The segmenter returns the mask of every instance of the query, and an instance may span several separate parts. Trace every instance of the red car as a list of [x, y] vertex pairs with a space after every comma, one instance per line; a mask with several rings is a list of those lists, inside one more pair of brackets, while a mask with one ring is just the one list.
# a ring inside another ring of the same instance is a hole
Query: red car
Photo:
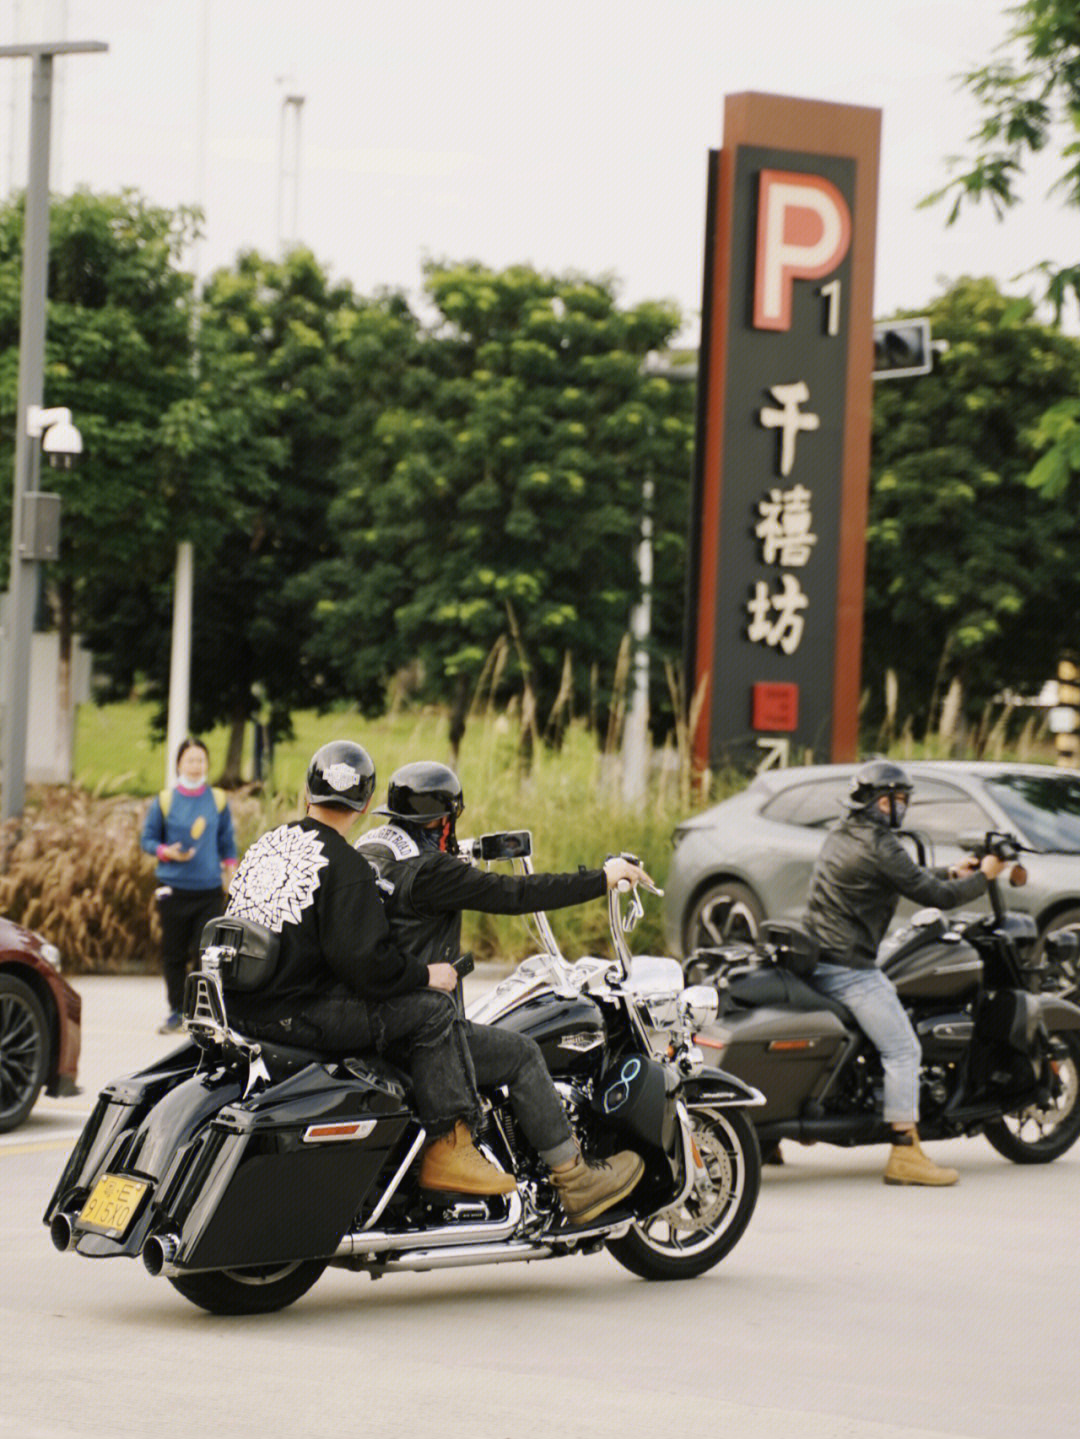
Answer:
[[81, 1041], [81, 999], [60, 973], [60, 950], [38, 935], [0, 917], [0, 1133], [11, 1130], [26, 1120], [43, 1086], [51, 1097], [79, 1093], [76, 1080]]

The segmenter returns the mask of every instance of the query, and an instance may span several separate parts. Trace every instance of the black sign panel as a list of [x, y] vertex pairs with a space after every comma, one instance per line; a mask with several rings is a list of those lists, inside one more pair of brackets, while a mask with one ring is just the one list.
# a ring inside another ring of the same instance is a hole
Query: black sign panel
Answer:
[[836, 647], [837, 575], [841, 514], [848, 324], [855, 161], [844, 158], [739, 145], [735, 156], [729, 277], [729, 319], [718, 537], [710, 748], [713, 760], [758, 767], [772, 736], [820, 759], [829, 759], [832, 739]]

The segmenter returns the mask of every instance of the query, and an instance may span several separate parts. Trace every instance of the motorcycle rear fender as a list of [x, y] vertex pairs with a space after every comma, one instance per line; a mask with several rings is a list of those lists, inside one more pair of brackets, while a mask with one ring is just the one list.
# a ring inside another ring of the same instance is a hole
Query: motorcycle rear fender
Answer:
[[48, 1225], [59, 1210], [79, 1209], [99, 1174], [105, 1171], [126, 1137], [130, 1136], [162, 1098], [195, 1073], [201, 1059], [201, 1051], [192, 1044], [188, 1044], [147, 1068], [111, 1082], [101, 1091], [97, 1102], [67, 1162], [44, 1215], [44, 1222]]
[[689, 1108], [746, 1107], [756, 1107], [766, 1104], [766, 1098], [759, 1090], [727, 1072], [711, 1067], [706, 1067], [683, 1082], [678, 1093]]

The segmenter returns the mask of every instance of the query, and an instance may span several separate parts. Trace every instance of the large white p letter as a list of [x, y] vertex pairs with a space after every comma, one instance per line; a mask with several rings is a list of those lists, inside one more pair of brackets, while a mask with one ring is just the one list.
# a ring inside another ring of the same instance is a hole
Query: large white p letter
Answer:
[[844, 197], [833, 184], [819, 175], [763, 170], [760, 175], [753, 323], [759, 329], [790, 330], [793, 282], [797, 278], [819, 278], [835, 270], [846, 254], [851, 240], [851, 215]]

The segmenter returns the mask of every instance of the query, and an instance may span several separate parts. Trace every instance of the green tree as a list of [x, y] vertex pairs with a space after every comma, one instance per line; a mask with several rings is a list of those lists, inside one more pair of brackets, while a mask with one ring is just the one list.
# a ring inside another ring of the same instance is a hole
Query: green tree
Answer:
[[[47, 593], [61, 643], [61, 688], [67, 683], [73, 633], [98, 634], [110, 619], [109, 600], [117, 574], [132, 584], [152, 581], [170, 548], [178, 515], [192, 503], [205, 502], [200, 472], [188, 468], [191, 449], [201, 442], [197, 417], [192, 414], [192, 279], [180, 269], [180, 259], [198, 224], [195, 211], [157, 208], [133, 191], [101, 196], [81, 191], [52, 202], [44, 396], [46, 405], [68, 405], [84, 437], [84, 453], [76, 469], [50, 471], [42, 485], [60, 492], [63, 504], [60, 559], [47, 567]], [[22, 198], [0, 205], [0, 422], [9, 440], [0, 449], [0, 568], [5, 584], [10, 552], [11, 477], [17, 393], [23, 229]]]
[[[313, 620], [307, 593], [294, 580], [336, 552], [326, 516], [351, 392], [344, 348], [356, 311], [350, 286], [333, 282], [309, 250], [295, 249], [281, 262], [248, 251], [210, 278], [201, 301], [194, 407], [206, 422], [199, 459], [221, 502], [180, 537], [196, 539], [191, 716], [195, 729], [228, 723], [231, 737], [221, 777], [228, 783], [238, 782], [245, 725], [266, 704], [274, 737], [289, 733], [291, 710], [334, 695], [305, 657]], [[149, 591], [135, 592], [120, 580], [116, 586], [110, 669], [120, 685], [141, 671], [160, 701], [166, 696], [170, 591], [166, 576]]]
[[[1022, 200], [1021, 187], [1027, 162], [1037, 153], [1057, 151], [1060, 171], [1049, 193], [1070, 208], [1080, 208], [1080, 12], [1073, 0], [1024, 0], [1011, 8], [1014, 23], [996, 59], [965, 74], [961, 82], [979, 101], [983, 118], [971, 139], [973, 155], [952, 161], [953, 176], [947, 185], [930, 196], [925, 203], [950, 200], [948, 222], [952, 224], [966, 204], [988, 201], [999, 218]], [[1032, 472], [1032, 483], [1050, 501], [1061, 499], [1080, 470], [1080, 397], [1064, 396], [1048, 410], [1033, 433], [1036, 449], [1044, 453]], [[1080, 303], [1080, 260], [1062, 265], [1033, 257], [1032, 270], [1045, 278], [1045, 295], [1059, 324], [1068, 298]]]
[[960, 679], [973, 719], [1000, 689], [1036, 690], [1049, 677], [1064, 637], [1073, 631], [1080, 606], [1080, 586], [1075, 573], [1075, 520], [1062, 505], [1048, 505], [1030, 483], [1040, 416], [1057, 400], [1080, 389], [1080, 344], [1035, 320], [1031, 301], [1006, 298], [991, 280], [961, 280], [927, 309], [935, 337], [948, 343], [929, 376], [881, 383], [875, 389], [871, 504], [869, 517], [864, 672], [873, 700], [867, 720], [880, 721], [885, 671], [898, 672], [901, 712], [932, 723], [934, 700], [954, 677]]
[[381, 704], [392, 672], [413, 665], [426, 693], [452, 702], [451, 744], [460, 742], [469, 700], [480, 684], [522, 693], [528, 732], [558, 736], [569, 692], [608, 701], [615, 662], [639, 586], [633, 557], [641, 523], [643, 483], [653, 477], [657, 495], [657, 636], [677, 650], [683, 603], [683, 554], [691, 429], [689, 388], [644, 372], [645, 356], [668, 342], [681, 323], [674, 306], [650, 303], [620, 310], [612, 280], [547, 275], [521, 265], [496, 273], [477, 263], [428, 265], [424, 285], [436, 319], [424, 330], [388, 309], [382, 323], [395, 326], [394, 352], [402, 385], [400, 399], [352, 425], [333, 522], [343, 547], [341, 565], [324, 575], [322, 643], [340, 655], [352, 645], [347, 674], [352, 690], [370, 708]]

